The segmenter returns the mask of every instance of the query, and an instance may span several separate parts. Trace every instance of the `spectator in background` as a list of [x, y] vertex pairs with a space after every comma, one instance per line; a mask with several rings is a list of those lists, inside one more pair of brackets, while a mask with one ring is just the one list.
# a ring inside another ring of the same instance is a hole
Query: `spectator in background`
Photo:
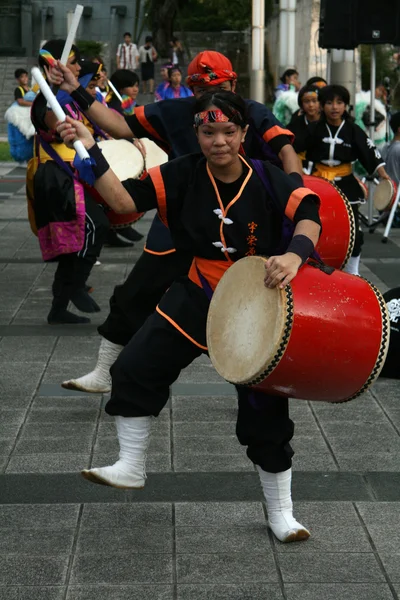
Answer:
[[182, 45], [178, 38], [173, 37], [169, 43], [170, 44], [169, 55], [170, 63], [174, 66], [183, 66], [184, 62], [184, 53]]
[[16, 80], [18, 87], [15, 88], [14, 93], [14, 98], [19, 106], [26, 106], [30, 107], [34, 101], [24, 99], [25, 94], [30, 91], [28, 73], [25, 69], [20, 68], [15, 71], [14, 76]]
[[327, 81], [321, 77], [317, 76], [315, 76], [310, 78], [309, 78], [306, 83], [306, 86], [313, 86], [319, 88], [325, 87], [327, 85]]
[[138, 67], [139, 61], [139, 53], [136, 44], [132, 43], [132, 35], [127, 31], [124, 35], [124, 43], [118, 44], [117, 55], [117, 69], [125, 69], [134, 70]]
[[113, 109], [123, 115], [130, 115], [134, 114], [134, 109], [139, 89], [139, 78], [137, 74], [127, 69], [120, 69], [113, 73], [110, 80], [113, 85], [119, 93], [122, 98], [122, 103], [112, 90], [108, 93], [106, 100], [108, 107]]
[[[151, 36], [147, 36], [145, 39], [145, 44], [139, 48], [139, 57], [141, 65], [141, 71], [143, 91], [144, 94], [148, 93], [150, 94], [154, 94], [154, 63], [157, 59], [158, 55], [156, 50], [153, 45]], [[147, 82], [149, 86], [147, 91]]]
[[105, 98], [109, 92], [108, 80], [107, 75], [107, 70], [104, 64], [103, 59], [99, 56], [97, 56], [92, 59], [92, 63], [93, 62], [101, 65], [100, 73], [99, 71], [100, 76], [97, 82], [97, 91]]
[[391, 179], [398, 185], [400, 184], [400, 110], [392, 116], [390, 120], [390, 126], [393, 132], [394, 137], [388, 148], [386, 158], [386, 171]]
[[169, 84], [168, 73], [168, 69], [174, 66], [169, 63], [166, 63], [161, 66], [160, 71], [160, 75], [162, 79], [161, 83], [158, 85], [155, 91], [155, 101], [159, 101], [162, 100], [163, 96], [163, 92], [165, 89]]
[[282, 92], [290, 90], [295, 91], [299, 91], [301, 84], [298, 79], [298, 72], [294, 69], [287, 69], [283, 74], [280, 79], [281, 83], [275, 88], [275, 99], [278, 99]]
[[182, 79], [182, 75], [181, 70], [175, 66], [168, 69], [168, 85], [161, 91], [159, 100], [182, 98], [193, 96], [193, 92], [187, 87], [181, 84]]

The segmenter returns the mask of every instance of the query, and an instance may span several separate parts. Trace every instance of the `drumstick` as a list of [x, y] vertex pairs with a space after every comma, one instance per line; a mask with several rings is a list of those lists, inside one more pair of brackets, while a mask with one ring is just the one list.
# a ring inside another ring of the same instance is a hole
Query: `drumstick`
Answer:
[[[41, 91], [45, 97], [51, 109], [54, 113], [59, 121], [63, 122], [66, 120], [66, 116], [61, 106], [57, 100], [43, 76], [38, 67], [34, 67], [30, 70], [32, 75], [35, 79], [39, 86]], [[76, 140], [73, 145], [78, 155], [82, 160], [89, 159], [90, 157], [87, 151], [80, 140]]]
[[60, 60], [61, 64], [66, 65], [69, 57], [74, 40], [76, 36], [77, 31], [84, 7], [78, 4], [75, 9], [74, 15], [72, 21]]
[[108, 80], [108, 84], [112, 90], [113, 92], [120, 101], [121, 102], [123, 101], [122, 97], [110, 80]]

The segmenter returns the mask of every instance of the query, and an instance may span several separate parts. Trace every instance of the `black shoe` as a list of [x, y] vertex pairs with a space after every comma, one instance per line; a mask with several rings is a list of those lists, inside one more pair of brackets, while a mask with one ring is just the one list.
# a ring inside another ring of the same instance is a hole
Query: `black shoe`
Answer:
[[129, 241], [121, 236], [119, 236], [117, 232], [113, 230], [110, 230], [107, 235], [107, 239], [105, 244], [106, 246], [119, 247], [133, 247], [134, 245], [133, 241]]
[[49, 313], [47, 319], [48, 324], [52, 325], [59, 324], [86, 324], [90, 323], [90, 319], [85, 317], [81, 317], [74, 314], [65, 309], [56, 309], [52, 308]]
[[133, 242], [138, 241], [140, 241], [144, 236], [132, 227], [130, 226], [128, 227], [121, 228], [117, 230], [116, 229], [116, 233], [123, 237], [123, 238]]
[[89, 294], [93, 293], [94, 289], [93, 287], [87, 284], [86, 285], [85, 283], [84, 288]]
[[100, 307], [84, 288], [78, 288], [71, 294], [70, 299], [77, 309], [83, 312], [89, 313], [100, 312]]

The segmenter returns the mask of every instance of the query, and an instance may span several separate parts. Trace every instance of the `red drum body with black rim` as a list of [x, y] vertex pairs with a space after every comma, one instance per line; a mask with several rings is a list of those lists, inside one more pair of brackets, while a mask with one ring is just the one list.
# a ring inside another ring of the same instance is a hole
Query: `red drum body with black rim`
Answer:
[[207, 325], [207, 339], [210, 358], [218, 373], [228, 381], [237, 385], [253, 387], [269, 394], [316, 401], [343, 402], [353, 399], [366, 390], [377, 378], [385, 361], [390, 337], [389, 317], [384, 299], [378, 290], [362, 278], [325, 267], [330, 273], [309, 264], [304, 265], [291, 283], [284, 290], [266, 288], [264, 284], [265, 257], [249, 257], [237, 261], [224, 275], [218, 285], [211, 301]]
[[379, 183], [376, 187], [374, 192], [373, 199], [374, 207], [379, 211], [390, 211], [395, 201], [397, 192], [397, 187], [396, 183], [391, 180], [383, 179]]
[[353, 251], [355, 238], [355, 224], [353, 212], [350, 204], [346, 197], [336, 185], [323, 178], [305, 175], [303, 177], [304, 185], [320, 196], [321, 201], [320, 214], [322, 226], [321, 236], [316, 247], [316, 250], [326, 264], [335, 268], [340, 269], [345, 266]]
[[[130, 142], [126, 140], [107, 140], [97, 143], [102, 150], [103, 154], [109, 163], [112, 169], [121, 182], [129, 178], [140, 179], [146, 175], [146, 169], [162, 164], [168, 160], [168, 156], [150, 140], [146, 139], [141, 139], [146, 151], [146, 158], [144, 159], [139, 149]], [[126, 214], [119, 214], [110, 209], [106, 212], [112, 229], [117, 229], [136, 223], [145, 213], [134, 212]], [[100, 202], [108, 206], [107, 203], [98, 196]]]

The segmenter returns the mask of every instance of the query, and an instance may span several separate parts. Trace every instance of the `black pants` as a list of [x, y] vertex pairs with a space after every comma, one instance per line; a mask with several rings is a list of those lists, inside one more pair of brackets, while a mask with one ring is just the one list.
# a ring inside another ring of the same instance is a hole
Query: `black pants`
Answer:
[[144, 251], [124, 283], [115, 287], [110, 302], [110, 311], [106, 321], [97, 329], [100, 335], [115, 344], [126, 345], [152, 313], [165, 292], [177, 278], [188, 273], [193, 256], [180, 250], [170, 254], [162, 255], [154, 255]]
[[[112, 377], [112, 395], [106, 406], [106, 412], [111, 415], [120, 415], [126, 417], [133, 417], [153, 415], [157, 416], [168, 401], [171, 386], [179, 376], [180, 372], [204, 351], [189, 340], [158, 313], [154, 311], [124, 349], [110, 370]], [[289, 442], [293, 436], [294, 424], [289, 418], [287, 398], [269, 396], [241, 387], [238, 391], [238, 400], [239, 406], [236, 433], [240, 443], [248, 447], [247, 456], [264, 470], [270, 472], [280, 472], [290, 468], [293, 451]]]
[[353, 257], [360, 256], [361, 252], [364, 241], [364, 234], [360, 227], [359, 208], [359, 204], [351, 204], [352, 209], [355, 221], [355, 241], [354, 248], [352, 254]]
[[58, 257], [58, 265], [55, 274], [53, 286], [54, 305], [61, 308], [65, 308], [71, 295], [78, 288], [83, 287], [100, 252], [105, 241], [109, 227], [109, 221], [101, 206], [94, 201], [89, 195], [85, 193], [85, 210], [86, 214], [85, 223], [85, 233], [83, 246], [81, 251], [77, 253], [65, 254]]

